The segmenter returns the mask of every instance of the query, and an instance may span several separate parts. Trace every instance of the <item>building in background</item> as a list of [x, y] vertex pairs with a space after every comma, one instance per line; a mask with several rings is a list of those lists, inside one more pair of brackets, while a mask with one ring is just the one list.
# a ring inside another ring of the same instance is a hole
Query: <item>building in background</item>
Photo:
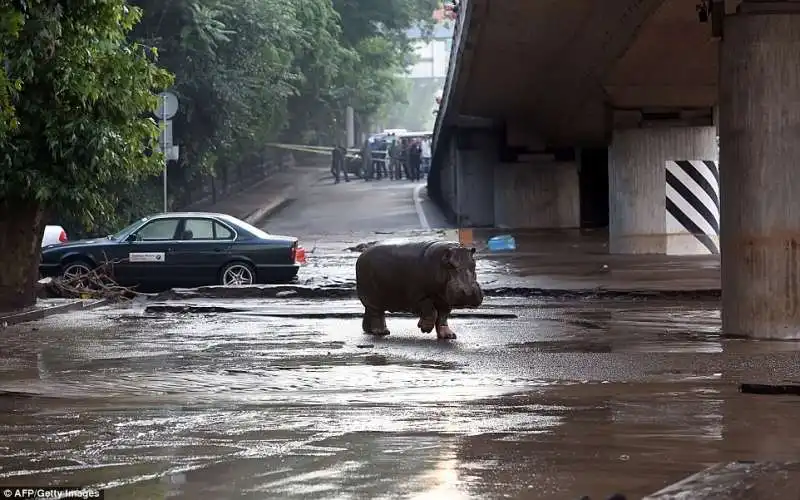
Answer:
[[433, 38], [429, 41], [423, 40], [420, 30], [416, 28], [409, 30], [408, 35], [410, 39], [415, 40], [414, 45], [416, 62], [410, 69], [408, 78], [415, 79], [446, 79], [451, 47], [453, 40], [453, 29], [450, 22], [438, 24], [434, 29]]

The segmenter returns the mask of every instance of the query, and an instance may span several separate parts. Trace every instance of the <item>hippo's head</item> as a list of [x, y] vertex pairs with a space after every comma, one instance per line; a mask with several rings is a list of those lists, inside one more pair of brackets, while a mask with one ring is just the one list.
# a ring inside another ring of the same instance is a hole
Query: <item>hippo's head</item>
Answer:
[[442, 256], [442, 264], [447, 276], [445, 285], [444, 298], [451, 307], [479, 307], [483, 300], [483, 293], [477, 281], [476, 274], [476, 265], [474, 257], [475, 248], [461, 247], [446, 248]]

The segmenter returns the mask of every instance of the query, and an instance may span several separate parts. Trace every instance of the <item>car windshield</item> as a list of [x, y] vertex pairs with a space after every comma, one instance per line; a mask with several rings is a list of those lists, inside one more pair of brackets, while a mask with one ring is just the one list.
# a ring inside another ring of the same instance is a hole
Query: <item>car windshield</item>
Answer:
[[149, 219], [146, 217], [141, 219], [140, 219], [126, 227], [120, 231], [114, 234], [107, 236], [108, 239], [113, 240], [119, 240], [123, 237], [134, 228], [142, 223]]
[[253, 235], [259, 238], [265, 239], [269, 239], [270, 235], [264, 231], [244, 221], [237, 219], [233, 218], [223, 217], [224, 220], [228, 220], [228, 222], [234, 223], [249, 232]]

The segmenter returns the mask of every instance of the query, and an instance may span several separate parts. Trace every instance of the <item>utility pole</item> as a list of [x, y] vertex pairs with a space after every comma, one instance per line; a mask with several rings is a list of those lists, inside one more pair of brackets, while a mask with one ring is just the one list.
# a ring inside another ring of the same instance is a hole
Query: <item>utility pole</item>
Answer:
[[163, 92], [158, 95], [159, 103], [155, 113], [159, 120], [159, 124], [161, 131], [159, 142], [159, 149], [164, 154], [163, 175], [163, 209], [164, 213], [168, 212], [168, 178], [167, 168], [169, 160], [177, 160], [179, 156], [179, 150], [178, 146], [173, 145], [173, 140], [172, 117], [178, 112], [178, 99], [172, 92]]

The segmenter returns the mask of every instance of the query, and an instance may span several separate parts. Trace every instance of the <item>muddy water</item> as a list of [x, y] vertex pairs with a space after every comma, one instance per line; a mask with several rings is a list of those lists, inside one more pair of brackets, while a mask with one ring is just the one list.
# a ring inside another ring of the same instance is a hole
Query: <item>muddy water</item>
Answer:
[[737, 393], [739, 381], [798, 380], [797, 344], [724, 341], [719, 337], [719, 314], [714, 305], [693, 304], [489, 301], [483, 312], [515, 312], [517, 319], [453, 319], [459, 340], [446, 344], [415, 331], [414, 319], [389, 319], [392, 335], [383, 340], [361, 336], [359, 319], [289, 318], [269, 314], [358, 311], [354, 301], [256, 303], [237, 301], [243, 312], [220, 314], [149, 314], [138, 306], [82, 312], [9, 328], [0, 335], [0, 434], [0, 485], [70, 483], [114, 488], [108, 498], [361, 498], [468, 498], [573, 499], [587, 494], [599, 499], [617, 490], [638, 498], [716, 462], [740, 459], [792, 459], [800, 445], [795, 429], [800, 413], [800, 400], [786, 396], [750, 396]]
[[[518, 251], [489, 253], [486, 248], [486, 234], [476, 234], [474, 243], [477, 248], [477, 280], [485, 287], [531, 287], [568, 290], [596, 289], [665, 291], [686, 290], [719, 290], [719, 257], [703, 256], [608, 255], [605, 236], [590, 232], [562, 231], [558, 232], [537, 232], [517, 235]], [[300, 270], [298, 282], [309, 285], [344, 284], [354, 285], [355, 278], [353, 268], [360, 251], [365, 245], [390, 238], [400, 238], [412, 240], [439, 239], [459, 239], [456, 231], [443, 229], [427, 231], [399, 231], [388, 233], [363, 231], [344, 234], [326, 234], [300, 235], [300, 242], [307, 250], [307, 264]]]

